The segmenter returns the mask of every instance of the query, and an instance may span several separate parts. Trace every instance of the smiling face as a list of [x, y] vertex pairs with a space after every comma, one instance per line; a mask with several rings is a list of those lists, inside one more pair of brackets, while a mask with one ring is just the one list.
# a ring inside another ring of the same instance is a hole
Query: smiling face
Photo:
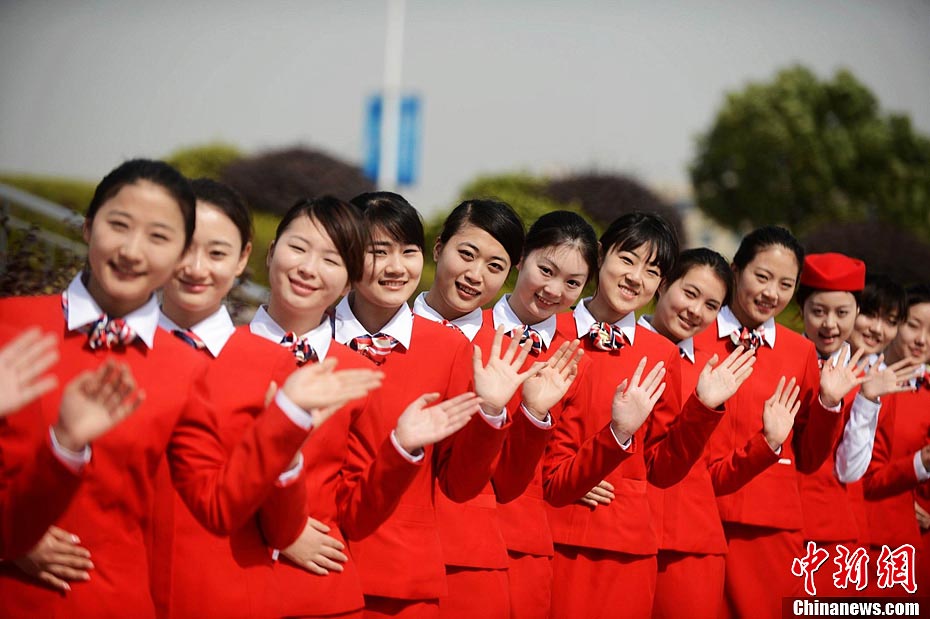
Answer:
[[684, 275], [661, 290], [652, 323], [656, 330], [676, 343], [693, 336], [702, 331], [714, 321], [726, 298], [726, 285], [710, 266], [696, 265], [688, 270]]
[[379, 227], [375, 227], [371, 232], [370, 244], [365, 257], [362, 281], [354, 283], [355, 299], [373, 308], [379, 308], [391, 314], [407, 302], [418, 286], [423, 267], [423, 255], [421, 250], [416, 244], [406, 244], [396, 241]]
[[267, 261], [271, 294], [268, 310], [272, 318], [286, 330], [303, 334], [320, 324], [325, 311], [348, 290], [348, 274], [343, 260], [331, 238], [317, 221], [305, 215], [300, 215], [293, 220], [271, 247]]
[[167, 316], [182, 326], [191, 326], [216, 312], [244, 269], [251, 251], [251, 243], [242, 248], [241, 234], [231, 219], [219, 208], [207, 202], [198, 201], [196, 207], [196, 229], [191, 244], [177, 266], [173, 277], [165, 287], [164, 294], [163, 310]]
[[852, 293], [840, 291], [819, 291], [811, 293], [805, 301], [802, 311], [805, 334], [814, 343], [817, 350], [822, 356], [829, 356], [836, 352], [850, 336], [853, 330], [858, 312], [855, 298]]
[[184, 250], [185, 238], [184, 220], [178, 203], [164, 188], [148, 181], [138, 181], [124, 186], [101, 206], [91, 222], [85, 224], [84, 237], [88, 244], [89, 279], [87, 284], [88, 290], [103, 310], [112, 316], [123, 316], [144, 305], [155, 291], [167, 282]]
[[434, 258], [436, 262], [436, 274], [432, 285], [426, 296], [427, 303], [447, 320], [454, 320], [488, 303], [496, 296], [507, 277], [511, 266], [507, 253], [502, 244], [483, 229], [467, 223], [444, 244], [438, 241], [434, 249]]
[[545, 247], [531, 251], [518, 265], [519, 274], [509, 301], [511, 307], [520, 320], [529, 325], [536, 324], [545, 320], [555, 314], [571, 307], [579, 298], [588, 276], [588, 267], [581, 252], [573, 245], [561, 245], [553, 247]]
[[733, 313], [743, 326], [752, 329], [757, 328], [769, 319], [778, 315], [789, 303], [794, 293], [800, 268], [795, 254], [789, 249], [781, 245], [773, 245], [760, 250], [750, 262], [741, 270], [735, 270], [735, 291], [732, 307]]
[[916, 303], [908, 308], [906, 320], [899, 327], [896, 335], [890, 345], [887, 357], [889, 363], [909, 357], [921, 363], [926, 363], [930, 358], [930, 303]]
[[662, 270], [656, 265], [654, 248], [647, 243], [634, 249], [618, 251], [614, 246], [607, 251], [599, 270], [597, 291], [587, 308], [597, 320], [610, 323], [614, 323], [630, 313], [642, 308], [651, 301], [662, 280]]
[[881, 354], [897, 334], [900, 321], [896, 311], [871, 314], [859, 313], [854, 322], [854, 328], [848, 339], [853, 352], [863, 348], [865, 354]]

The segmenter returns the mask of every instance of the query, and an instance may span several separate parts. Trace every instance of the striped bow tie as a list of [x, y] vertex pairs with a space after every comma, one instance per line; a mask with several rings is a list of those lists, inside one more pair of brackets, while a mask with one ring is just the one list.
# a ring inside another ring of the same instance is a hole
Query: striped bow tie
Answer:
[[915, 384], [917, 389], [925, 389], [930, 390], [930, 373], [925, 371], [921, 375], [917, 376], [915, 380]]
[[597, 322], [590, 327], [588, 335], [593, 346], [599, 350], [608, 351], [618, 351], [626, 345], [627, 341], [621, 330], [611, 324], [604, 322]]
[[731, 333], [730, 338], [734, 346], [740, 346], [755, 350], [765, 343], [764, 335], [761, 329], [751, 330], [743, 326], [740, 330], [736, 330]]
[[171, 332], [174, 335], [190, 346], [194, 349], [199, 351], [203, 351], [207, 350], [207, 346], [200, 337], [195, 334], [191, 329], [176, 329]]
[[453, 322], [445, 319], [440, 320], [440, 324], [453, 330], [460, 334], [464, 335], [464, 333], [460, 327]]
[[400, 342], [395, 337], [380, 332], [374, 335], [363, 335], [354, 338], [350, 344], [351, 348], [356, 351], [372, 360], [375, 364], [380, 365]]
[[519, 337], [521, 346], [528, 339], [533, 343], [529, 353], [537, 356], [545, 348], [540, 333], [535, 329], [527, 325], [522, 325], [511, 330], [510, 336], [515, 339]]
[[[123, 347], [133, 344], [137, 338], [135, 331], [121, 318], [112, 318], [105, 314], [101, 314], [97, 320], [81, 328], [81, 331], [87, 333], [89, 347], [93, 350], [104, 348]], [[68, 314], [68, 301], [67, 290], [62, 295], [61, 305], [66, 321]]]
[[308, 362], [317, 362], [319, 357], [307, 339], [300, 337], [294, 332], [287, 332], [283, 337], [280, 344], [288, 349], [294, 356], [297, 361], [298, 366], [302, 365]]

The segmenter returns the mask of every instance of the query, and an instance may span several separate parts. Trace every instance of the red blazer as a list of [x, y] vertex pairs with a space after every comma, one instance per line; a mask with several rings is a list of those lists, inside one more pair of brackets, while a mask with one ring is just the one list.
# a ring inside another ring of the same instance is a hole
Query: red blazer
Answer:
[[[634, 344], [615, 352], [598, 351], [585, 337], [584, 346], [586, 362], [574, 401], [567, 404], [548, 444], [544, 462], [544, 488], [554, 543], [642, 555], [654, 555], [657, 551], [657, 541], [646, 493], [647, 480], [661, 487], [667, 487], [681, 480], [701, 454], [707, 437], [718, 422], [719, 412], [707, 409], [693, 396], [682, 409], [679, 350], [663, 337], [637, 325]], [[646, 421], [636, 433], [629, 449], [625, 451], [618, 445], [610, 427], [610, 410], [616, 387], [624, 378], [631, 377], [643, 356], [649, 358], [648, 367], [662, 360], [667, 370], [665, 391]], [[609, 505], [593, 509], [576, 502], [603, 478], [615, 486], [616, 499]], [[577, 334], [572, 314], [559, 315], [559, 330], [567, 337]]]
[[[464, 501], [477, 496], [488, 481], [506, 432], [492, 427], [479, 413], [459, 432], [435, 446], [427, 448], [424, 460], [417, 465], [410, 464], [397, 453], [389, 438], [398, 418], [408, 404], [424, 393], [437, 391], [444, 400], [472, 389], [472, 348], [468, 340], [451, 329], [415, 315], [409, 350], [395, 349], [379, 367], [385, 374], [383, 385], [375, 395], [381, 402], [374, 408], [378, 414], [363, 415], [359, 423], [351, 428], [343, 473], [343, 483], [338, 492], [340, 521], [359, 569], [364, 594], [402, 599], [434, 599], [446, 594], [445, 571], [435, 512], [434, 483], [453, 500]], [[400, 495], [395, 508], [392, 498]], [[378, 457], [379, 451], [387, 451], [386, 456]]]
[[[752, 374], [727, 403], [728, 412], [712, 435], [708, 445], [711, 475], [718, 497], [718, 507], [723, 521], [788, 530], [800, 530], [803, 524], [796, 471], [813, 472], [822, 464], [833, 448], [843, 419], [842, 415], [824, 409], [819, 400], [819, 370], [814, 346], [810, 341], [776, 323], [775, 349], [764, 345], [758, 351]], [[763, 404], [772, 394], [782, 375], [799, 379], [802, 405], [789, 438], [783, 445], [781, 454], [776, 456], [767, 444], [761, 431]], [[695, 349], [717, 354], [723, 359], [732, 351], [732, 345], [728, 337], [719, 338], [717, 329], [712, 326], [695, 337]]]
[[[893, 548], [905, 543], [919, 546], [920, 534], [914, 510], [915, 490], [919, 485], [914, 468], [914, 454], [930, 441], [930, 390], [922, 388], [915, 392], [906, 392], [884, 397], [878, 423], [871, 461], [863, 481], [870, 538], [873, 545], [887, 544]], [[893, 399], [895, 405], [886, 410], [885, 403]]]
[[[659, 550], [667, 550], [685, 553], [706, 554], [725, 554], [727, 547], [722, 525], [717, 510], [713, 486], [705, 457], [700, 457], [682, 481], [663, 490], [649, 483], [647, 492], [655, 524]], [[699, 376], [711, 355], [705, 352], [695, 351], [695, 362], [682, 358], [682, 400], [686, 400], [695, 392]], [[723, 416], [717, 415], [717, 422]]]
[[[59, 296], [0, 299], [0, 322], [22, 328], [33, 324], [58, 333], [61, 360], [54, 369], [60, 388], [42, 398], [38, 405], [8, 419], [0, 434], [0, 449], [4, 454], [3, 479], [13, 481], [30, 461], [56, 418], [62, 387], [79, 372], [98, 367], [105, 359], [114, 358], [129, 365], [138, 384], [146, 390], [146, 400], [133, 415], [93, 444], [93, 457], [82, 473], [80, 486], [55, 524], [78, 535], [92, 553], [95, 567], [88, 582], [72, 584], [72, 591], [65, 594], [46, 588], [7, 564], [0, 567], [0, 616], [113, 617], [150, 617], [154, 615], [146, 557], [146, 523], [152, 505], [157, 467], [167, 450], [173, 483], [196, 517], [217, 534], [227, 534], [242, 527], [272, 491], [276, 480], [308, 435], [290, 421], [274, 403], [259, 416], [233, 451], [228, 454], [218, 434], [216, 417], [205, 401], [207, 360], [164, 330], [157, 332], [151, 351], [135, 345], [122, 350], [89, 350], [84, 334], [66, 332]], [[45, 514], [45, 506], [18, 497], [14, 509], [21, 514]]]

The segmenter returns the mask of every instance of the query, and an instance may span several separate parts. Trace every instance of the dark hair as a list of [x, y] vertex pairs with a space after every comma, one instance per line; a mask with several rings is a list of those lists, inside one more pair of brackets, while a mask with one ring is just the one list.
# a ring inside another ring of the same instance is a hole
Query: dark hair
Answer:
[[899, 284], [884, 274], [867, 274], [866, 283], [860, 297], [860, 313], [869, 316], [874, 316], [896, 314], [899, 320], [906, 316], [907, 304], [907, 294], [903, 286]]
[[486, 232], [500, 242], [509, 256], [511, 265], [515, 265], [522, 257], [525, 232], [521, 219], [509, 205], [501, 201], [485, 199], [463, 201], [447, 216], [437, 242], [444, 244], [465, 226], [470, 224]]
[[723, 305], [730, 305], [734, 283], [734, 275], [725, 258], [717, 252], [706, 247], [687, 249], [681, 253], [676, 261], [674, 266], [665, 277], [664, 285], [668, 286], [684, 276], [694, 268], [702, 266], [709, 267], [725, 286], [725, 296], [723, 300]]
[[345, 264], [349, 281], [357, 281], [361, 279], [363, 271], [366, 244], [366, 238], [358, 210], [352, 205], [332, 196], [325, 195], [317, 198], [298, 200], [284, 215], [277, 228], [274, 242], [276, 243], [294, 220], [301, 216], [305, 216], [314, 221], [328, 234]]
[[398, 194], [391, 192], [382, 191], [363, 193], [353, 198], [350, 202], [361, 210], [363, 225], [369, 237], [375, 228], [380, 228], [396, 242], [407, 245], [416, 245], [423, 252], [425, 245], [423, 225], [418, 212], [407, 200]]
[[232, 221], [240, 234], [241, 244], [240, 252], [252, 240], [253, 228], [251, 212], [242, 196], [236, 190], [229, 186], [209, 178], [200, 178], [191, 180], [190, 184], [197, 201], [207, 203], [217, 208]]
[[527, 233], [523, 249], [523, 259], [534, 250], [565, 245], [572, 246], [580, 251], [588, 267], [588, 279], [596, 274], [598, 266], [597, 243], [596, 235], [590, 224], [579, 215], [570, 211], [559, 210], [547, 213], [536, 220]]
[[906, 289], [906, 306], [908, 310], [914, 305], [926, 303], [930, 303], [930, 286], [923, 284], [917, 284]]
[[744, 269], [756, 256], [760, 252], [769, 247], [779, 245], [793, 252], [797, 262], [796, 285], [799, 279], [804, 261], [805, 252], [799, 241], [784, 227], [771, 225], [758, 228], [747, 235], [743, 238], [737, 251], [733, 258], [733, 265], [739, 270]]
[[[802, 284], [797, 287], [797, 302], [799, 307], [803, 309], [806, 300], [813, 294], [817, 292], [836, 292], [833, 290], [827, 290], [815, 288]], [[857, 307], [860, 305], [861, 291], [858, 290], [854, 291], [840, 291], [843, 292], [847, 292], [853, 296]]]
[[125, 186], [142, 181], [148, 181], [163, 188], [174, 198], [180, 209], [185, 224], [185, 251], [190, 244], [194, 233], [196, 217], [195, 200], [189, 181], [174, 168], [163, 161], [143, 159], [133, 159], [125, 162], [108, 173], [97, 186], [85, 216], [85, 225], [91, 226], [97, 213], [104, 203], [113, 197]]
[[601, 259], [614, 249], [618, 251], [632, 251], [644, 245], [650, 245], [653, 252], [652, 261], [660, 270], [663, 278], [673, 269], [679, 253], [679, 242], [675, 230], [666, 219], [657, 214], [640, 211], [636, 211], [622, 215], [614, 220], [600, 238]]

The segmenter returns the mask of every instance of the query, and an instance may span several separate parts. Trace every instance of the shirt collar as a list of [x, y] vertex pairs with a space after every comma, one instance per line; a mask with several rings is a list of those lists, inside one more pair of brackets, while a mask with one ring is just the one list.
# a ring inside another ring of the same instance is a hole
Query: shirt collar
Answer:
[[[695, 363], [693, 337], [688, 337], [676, 344], [679, 350], [692, 364]], [[642, 315], [638, 320], [636, 324], [641, 327], [658, 334], [658, 331], [652, 326], [652, 315]]]
[[[235, 327], [225, 305], [221, 305], [216, 312], [189, 328], [205, 345], [208, 351], [214, 358], [218, 357], [223, 348], [235, 331]], [[162, 312], [159, 317], [159, 326], [166, 331], [185, 330], [177, 324]]]
[[[510, 294], [503, 296], [493, 307], [492, 314], [495, 330], [503, 325], [507, 331], [511, 331], [515, 328], [524, 326], [524, 324], [516, 315], [509, 303]], [[554, 315], [541, 322], [528, 326], [535, 330], [539, 333], [545, 348], [549, 348], [554, 337], [557, 325], [557, 320]]]
[[[356, 318], [349, 305], [349, 295], [345, 295], [336, 308], [334, 319], [334, 337], [339, 343], [346, 344], [356, 337], [363, 335], [376, 335], [369, 333]], [[395, 338], [405, 349], [409, 350], [412, 336], [413, 320], [413, 314], [407, 305], [403, 304], [389, 321], [377, 332], [386, 334]]]
[[[735, 316], [729, 306], [724, 306], [717, 315], [718, 338], [728, 337], [735, 331], [739, 331], [744, 327]], [[765, 344], [774, 349], [776, 333], [775, 321], [773, 317], [762, 323], [761, 328], [764, 336]]]
[[[469, 340], [473, 340], [483, 324], [483, 317], [481, 308], [477, 308], [471, 312], [459, 318], [448, 321], [460, 329]], [[413, 313], [429, 320], [436, 322], [441, 322], [446, 319], [442, 316], [426, 302], [426, 292], [422, 292], [415, 298], [413, 306]]]
[[[578, 337], [583, 338], [588, 334], [592, 325], [599, 322], [591, 313], [586, 306], [587, 302], [591, 300], [592, 296], [583, 299], [578, 303], [573, 311]], [[630, 344], [633, 345], [635, 336], [636, 317], [634, 312], [630, 312], [611, 325], [620, 329], [620, 330]]]
[[[96, 321], [105, 313], [91, 295], [81, 279], [82, 273], [78, 273], [69, 285], [66, 291], [68, 300], [67, 321], [67, 327], [69, 331], [75, 331]], [[147, 348], [152, 349], [160, 315], [158, 302], [154, 293], [144, 305], [126, 315], [121, 317], [133, 331], [145, 344]]]
[[[253, 334], [273, 342], [279, 345], [287, 332], [269, 315], [265, 306], [260, 306], [249, 325], [250, 332]], [[326, 315], [318, 326], [303, 334], [298, 334], [301, 338], [307, 340], [316, 354], [319, 361], [325, 360], [333, 337], [332, 326], [328, 318]]]

